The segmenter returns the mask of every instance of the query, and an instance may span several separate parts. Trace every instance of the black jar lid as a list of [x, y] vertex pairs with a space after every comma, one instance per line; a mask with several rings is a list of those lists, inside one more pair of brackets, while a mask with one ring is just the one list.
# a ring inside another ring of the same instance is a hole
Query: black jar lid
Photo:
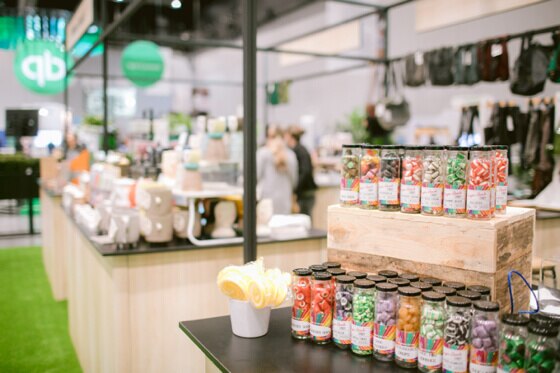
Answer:
[[516, 326], [526, 326], [529, 324], [530, 320], [527, 316], [519, 314], [505, 314], [501, 319], [504, 324]]
[[471, 301], [466, 298], [458, 296], [449, 296], [451, 297], [447, 297], [446, 301], [448, 305], [454, 306], [457, 307], [471, 307]]
[[389, 279], [398, 277], [398, 273], [394, 271], [390, 270], [383, 270], [378, 272], [378, 275], [383, 276]]
[[415, 282], [419, 281], [419, 277], [415, 274], [409, 273], [402, 273], [398, 276], [401, 278], [409, 280], [411, 282]]
[[362, 144], [362, 149], [378, 149], [381, 147], [378, 145], [366, 144]]
[[342, 147], [345, 148], [359, 148], [362, 146], [359, 144], [343, 144]]
[[482, 295], [490, 295], [491, 290], [490, 289], [489, 287], [481, 285], [472, 285], [467, 287], [467, 290], [474, 291], [475, 291], [481, 294]]
[[398, 287], [398, 292], [400, 295], [407, 296], [420, 296], [422, 292], [421, 291], [420, 289], [409, 286]]
[[425, 149], [429, 151], [432, 150], [444, 150], [445, 148], [444, 146], [434, 145], [427, 145], [429, 146], [425, 146]]
[[447, 296], [453, 296], [456, 294], [456, 290], [452, 288], [444, 286], [434, 286], [433, 289], [435, 291], [443, 294]]
[[313, 273], [314, 279], [319, 280], [328, 280], [332, 279], [332, 275], [330, 273], [326, 272], [315, 272]]
[[402, 146], [396, 145], [383, 145], [381, 148], [381, 149], [386, 150], [396, 150], [402, 148]]
[[354, 286], [358, 288], [370, 289], [376, 287], [375, 282], [365, 279], [358, 279], [354, 281]]
[[384, 282], [386, 283], [379, 283], [375, 286], [378, 291], [389, 292], [397, 291], [398, 287], [397, 285], [390, 283]]
[[313, 273], [312, 272], [310, 269], [306, 268], [297, 268], [293, 270], [293, 274], [297, 276], [309, 276]]
[[507, 150], [510, 148], [506, 145], [494, 145], [494, 149], [499, 150]]
[[417, 288], [424, 292], [433, 290], [432, 289], [432, 285], [428, 283], [420, 281], [415, 281], [417, 282], [411, 282], [410, 286]]
[[422, 298], [425, 300], [439, 302], [443, 302], [446, 298], [446, 296], [444, 294], [433, 291], [422, 292]]
[[468, 290], [459, 290], [461, 291], [457, 291], [457, 295], [468, 299], [472, 301], [477, 301], [481, 299], [481, 294], [477, 292]]
[[489, 151], [493, 149], [489, 146], [471, 146], [470, 149], [470, 151]]
[[460, 290], [464, 290], [466, 289], [466, 285], [464, 283], [458, 282], [446, 282], [442, 285], [444, 286], [453, 288], [458, 291]]
[[331, 275], [336, 276], [344, 275], [346, 274], [346, 270], [339, 268], [330, 268], [325, 271], [331, 274]]
[[397, 285], [399, 287], [411, 286], [410, 285], [410, 281], [406, 279], [402, 278], [390, 278], [392, 279], [388, 279], [387, 282], [390, 283]]
[[350, 276], [356, 277], [356, 279], [365, 279], [367, 277], [367, 273], [358, 271], [353, 271], [345, 273]]
[[551, 337], [556, 337], [558, 334], [559, 330], [558, 326], [548, 325], [536, 322], [530, 322], [528, 328], [529, 332], [535, 334], [542, 336]]
[[405, 146], [405, 150], [409, 150], [418, 151], [423, 150], [427, 147], [419, 145], [408, 145], [410, 146]]
[[475, 309], [478, 310], [488, 312], [498, 312], [500, 308], [498, 303], [497, 302], [487, 301], [475, 301], [473, 304]]
[[469, 147], [465, 146], [445, 146], [445, 149], [451, 151], [468, 151], [469, 149]]
[[341, 263], [337, 262], [325, 262], [321, 264], [329, 269], [332, 268], [340, 268], [342, 267]]
[[435, 278], [429, 277], [424, 277], [419, 279], [422, 282], [428, 283], [433, 286], [441, 286], [442, 282], [441, 280]]
[[340, 275], [335, 277], [337, 283], [346, 284], [353, 284], [356, 279], [355, 277], [346, 275]]
[[387, 278], [383, 277], [385, 276], [373, 275], [369, 275], [365, 278], [376, 283], [382, 283], [387, 281]]
[[537, 322], [537, 323], [550, 325], [558, 327], [560, 326], [560, 318], [549, 315], [542, 313], [538, 313], [534, 314], [531, 314], [530, 319], [533, 322]]
[[325, 272], [327, 269], [327, 267], [321, 264], [315, 264], [310, 266], [309, 265], [309, 269], [313, 271], [311, 272]]

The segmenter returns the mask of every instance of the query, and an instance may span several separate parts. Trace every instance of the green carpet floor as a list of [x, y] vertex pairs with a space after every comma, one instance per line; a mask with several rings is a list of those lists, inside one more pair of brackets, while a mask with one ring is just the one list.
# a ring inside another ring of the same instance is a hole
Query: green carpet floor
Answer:
[[67, 308], [66, 302], [57, 302], [53, 299], [42, 261], [40, 248], [36, 247], [24, 248], [0, 249], [0, 372], [18, 373], [23, 372], [59, 372], [69, 373], [81, 371], [78, 361], [69, 336]]

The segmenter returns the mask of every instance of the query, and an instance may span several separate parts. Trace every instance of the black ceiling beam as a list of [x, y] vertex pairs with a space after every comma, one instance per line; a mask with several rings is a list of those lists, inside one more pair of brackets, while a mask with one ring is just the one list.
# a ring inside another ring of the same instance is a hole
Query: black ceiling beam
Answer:
[[385, 9], [387, 10], [401, 6], [412, 2], [416, 0], [404, 0], [397, 3], [395, 3], [386, 7]]
[[92, 45], [86, 53], [75, 62], [71, 69], [67, 70], [67, 75], [71, 74], [77, 67], [87, 59], [96, 47], [103, 43], [124, 23], [134, 15], [134, 13], [148, 0], [133, 0], [125, 9], [121, 15], [106, 28], [100, 36], [98, 40]]
[[387, 7], [376, 4], [370, 3], [354, 0], [325, 0], [328, 1], [340, 3], [358, 6], [373, 8], [380, 10], [383, 10]]

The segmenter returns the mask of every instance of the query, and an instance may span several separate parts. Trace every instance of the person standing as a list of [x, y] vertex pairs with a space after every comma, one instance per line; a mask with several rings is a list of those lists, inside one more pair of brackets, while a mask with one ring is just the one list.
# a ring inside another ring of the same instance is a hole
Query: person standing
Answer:
[[298, 181], [298, 166], [295, 154], [286, 145], [282, 139], [279, 129], [275, 127], [269, 127], [267, 131], [267, 137], [266, 144], [258, 150], [256, 155], [257, 161], [257, 182], [258, 186], [261, 191], [261, 199], [271, 199], [273, 203], [274, 214], [290, 214], [292, 211], [292, 195]]
[[305, 147], [301, 143], [301, 138], [305, 132], [301, 127], [294, 125], [289, 127], [284, 136], [284, 138], [288, 146], [292, 149], [296, 156], [298, 164], [298, 182], [295, 191], [299, 208], [301, 213], [311, 216], [315, 200], [315, 191], [317, 187], [314, 180], [313, 173], [313, 166], [311, 156]]

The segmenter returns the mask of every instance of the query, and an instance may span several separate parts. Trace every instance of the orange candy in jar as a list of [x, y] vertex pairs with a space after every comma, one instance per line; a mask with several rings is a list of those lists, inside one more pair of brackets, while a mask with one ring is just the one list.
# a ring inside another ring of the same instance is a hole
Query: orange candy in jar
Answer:
[[400, 366], [406, 368], [413, 368], [417, 366], [418, 348], [421, 314], [421, 290], [413, 287], [403, 287], [398, 289], [399, 295], [399, 300], [397, 318], [395, 353], [395, 362]]
[[469, 165], [467, 175], [467, 218], [472, 219], [483, 220], [492, 218], [491, 194], [491, 190], [493, 186], [493, 178], [492, 155], [491, 148], [486, 146], [476, 146], [471, 148]]
[[370, 145], [362, 145], [362, 152], [360, 160], [360, 173], [359, 196], [359, 204], [361, 208], [368, 209], [374, 209], [378, 207], [378, 179], [380, 162], [379, 151], [379, 147]]
[[505, 214], [507, 205], [508, 175], [509, 160], [508, 162], [508, 147], [505, 145], [495, 145], [494, 162], [494, 175], [496, 195], [495, 198], [495, 210], [497, 214]]
[[421, 208], [420, 202], [422, 181], [423, 167], [422, 150], [425, 148], [422, 146], [409, 146], [405, 148], [405, 154], [402, 163], [401, 194], [401, 212], [408, 213], [419, 213]]

